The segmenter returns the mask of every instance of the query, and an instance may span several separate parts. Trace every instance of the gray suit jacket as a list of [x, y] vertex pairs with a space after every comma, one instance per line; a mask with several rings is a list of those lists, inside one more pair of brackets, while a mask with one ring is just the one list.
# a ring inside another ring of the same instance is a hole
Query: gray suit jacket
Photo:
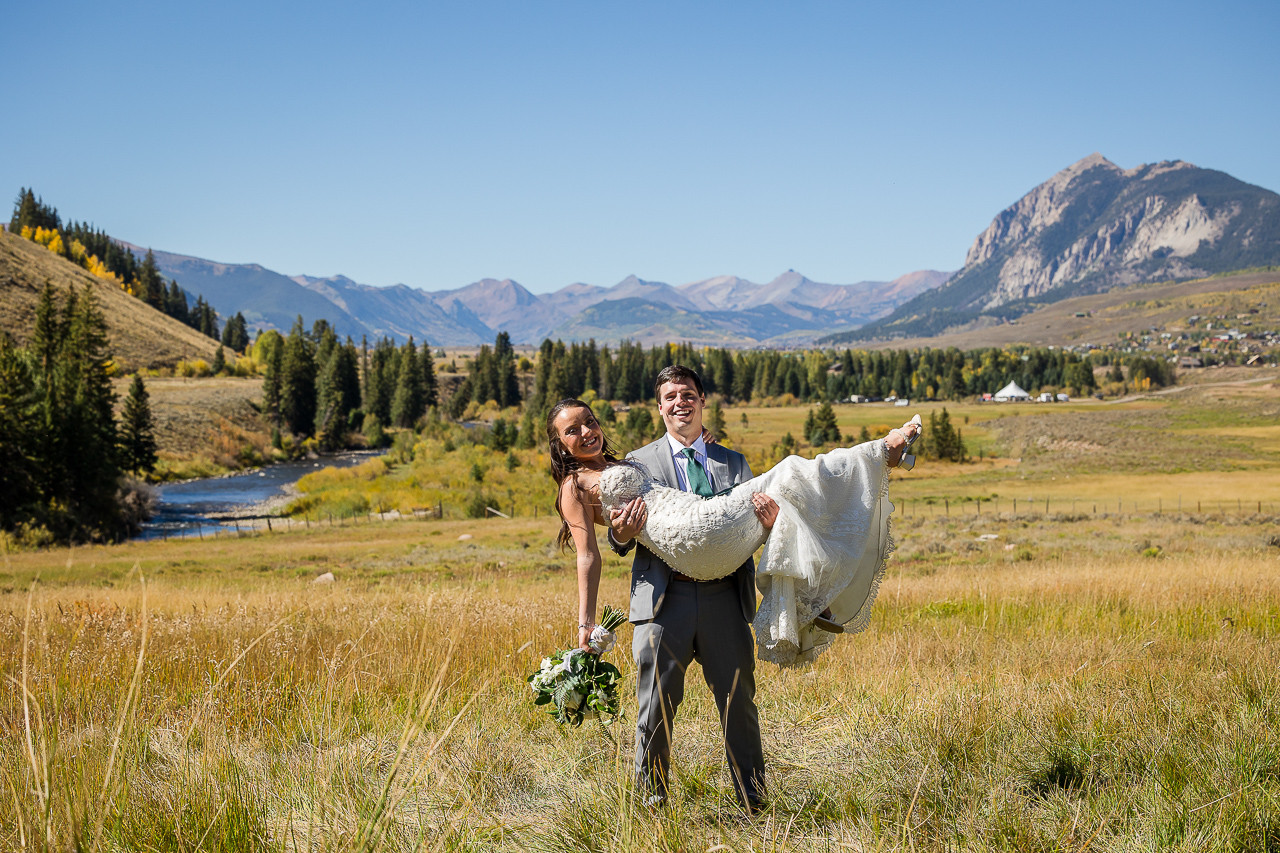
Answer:
[[[610, 536], [610, 544], [618, 554], [625, 555], [634, 546], [637, 552], [633, 561], [630, 612], [630, 622], [640, 622], [654, 618], [660, 609], [671, 577], [671, 569], [665, 562], [634, 540], [625, 547], [619, 547]], [[754, 477], [744, 456], [717, 444], [708, 444], [707, 449], [708, 469], [714, 488], [719, 492]], [[673, 488], [679, 487], [675, 465], [665, 433], [656, 441], [629, 453], [626, 457], [644, 464], [655, 481]], [[749, 622], [754, 618], [756, 603], [753, 560], [749, 558], [735, 573], [744, 619]]]

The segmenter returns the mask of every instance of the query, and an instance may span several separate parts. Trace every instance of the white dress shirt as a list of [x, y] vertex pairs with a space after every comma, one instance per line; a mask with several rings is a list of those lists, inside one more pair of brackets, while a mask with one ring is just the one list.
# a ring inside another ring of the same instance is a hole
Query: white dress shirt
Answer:
[[[666, 437], [670, 446], [680, 491], [690, 491], [688, 483], [687, 469], [688, 459], [682, 452], [687, 447], [667, 433]], [[702, 436], [700, 434], [690, 446], [695, 451], [694, 458], [703, 467], [714, 494], [716, 487], [707, 463], [706, 445]]]

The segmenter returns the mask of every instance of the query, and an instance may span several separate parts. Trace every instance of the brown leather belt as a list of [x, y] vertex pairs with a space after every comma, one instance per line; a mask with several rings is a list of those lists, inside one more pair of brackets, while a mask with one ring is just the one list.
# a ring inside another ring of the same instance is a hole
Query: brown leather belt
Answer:
[[[684, 574], [675, 570], [671, 570], [671, 579], [676, 580], [697, 583], [708, 583], [713, 581], [694, 578]], [[722, 578], [715, 580], [724, 580]]]

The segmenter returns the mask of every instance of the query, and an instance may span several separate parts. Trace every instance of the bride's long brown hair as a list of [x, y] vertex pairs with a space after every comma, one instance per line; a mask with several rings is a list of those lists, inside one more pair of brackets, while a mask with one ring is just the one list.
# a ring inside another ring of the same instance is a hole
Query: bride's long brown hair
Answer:
[[[581, 463], [570, 453], [561, 440], [554, 424], [555, 420], [562, 411], [572, 408], [581, 408], [591, 412], [591, 418], [599, 424], [589, 404], [577, 399], [564, 399], [555, 404], [547, 415], [546, 428], [549, 446], [550, 472], [558, 487], [555, 507], [562, 520], [562, 525], [557, 538], [557, 543], [562, 550], [572, 542], [571, 532], [562, 512], [560, 487], [564, 481], [582, 468]], [[604, 458], [608, 462], [617, 462], [617, 450], [601, 427], [602, 440], [601, 444]]]

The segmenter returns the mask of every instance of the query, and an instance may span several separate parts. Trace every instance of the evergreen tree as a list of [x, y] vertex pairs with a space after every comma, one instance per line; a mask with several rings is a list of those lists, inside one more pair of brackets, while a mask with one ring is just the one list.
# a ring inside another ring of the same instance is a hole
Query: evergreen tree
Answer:
[[[515, 356], [509, 333], [502, 331], [496, 336], [492, 362], [494, 391], [500, 407], [505, 408], [519, 404], [521, 397], [515, 362]], [[584, 392], [588, 387], [593, 388], [598, 383], [589, 379], [584, 379]], [[593, 357], [588, 362], [593, 373], [596, 369], [597, 359]]]
[[727, 436], [724, 412], [720, 402], [719, 398], [713, 398], [711, 404], [707, 407], [706, 416], [704, 420], [707, 429], [719, 440], [723, 440]]
[[40, 461], [38, 450], [40, 445], [38, 401], [30, 354], [13, 346], [7, 334], [0, 332], [0, 451], [5, 462], [0, 467], [0, 528], [7, 529], [13, 527], [25, 513], [29, 513], [39, 497], [37, 471]]
[[20, 234], [23, 227], [42, 228], [53, 230], [61, 230], [61, 221], [56, 209], [45, 205], [41, 199], [37, 199], [30, 188], [22, 188], [15, 202], [15, 206], [9, 227], [10, 233]]
[[112, 367], [107, 348], [108, 343], [106, 323], [90, 285], [86, 284], [75, 301], [75, 309], [68, 331], [65, 367], [66, 392], [73, 403], [64, 419], [66, 470], [69, 476], [68, 503], [83, 525], [96, 534], [104, 535], [113, 531], [118, 520], [115, 492], [118, 475], [117, 436], [114, 414], [115, 397], [110, 378]]
[[311, 435], [314, 429], [316, 414], [316, 369], [314, 345], [303, 329], [302, 319], [299, 315], [283, 347], [281, 371], [281, 415], [290, 430], [295, 434]]
[[164, 310], [167, 314], [185, 324], [191, 325], [191, 318], [185, 293], [175, 280], [171, 280], [166, 294]]
[[391, 407], [391, 417], [393, 425], [404, 428], [412, 427], [419, 417], [425, 413], [425, 398], [420, 364], [412, 335], [400, 352], [400, 368]]
[[219, 345], [210, 368], [213, 375], [217, 376], [226, 370], [226, 363], [223, 346]]
[[424, 341], [420, 357], [420, 369], [422, 380], [424, 406], [428, 408], [438, 406], [438, 382], [434, 366], [434, 361], [428, 344]]
[[164, 301], [167, 291], [161, 276], [152, 250], [148, 249], [134, 286], [134, 295], [140, 299], [158, 310], [164, 310]]
[[961, 463], [968, 457], [961, 436], [954, 428], [948, 410], [944, 407], [940, 416], [931, 411], [926, 436], [926, 453], [934, 459], [944, 459]]
[[359, 407], [360, 397], [354, 345], [348, 341], [347, 345], [333, 345], [320, 373], [317, 383], [317, 412], [316, 431], [326, 449], [337, 449], [345, 445], [350, 413]]
[[136, 472], [149, 472], [153, 470], [157, 461], [157, 445], [154, 435], [154, 425], [149, 403], [149, 394], [140, 375], [135, 374], [124, 403], [121, 421], [120, 450], [122, 467], [126, 470]]
[[281, 419], [281, 404], [283, 385], [282, 371], [284, 342], [278, 332], [272, 330], [260, 335], [254, 346], [254, 359], [265, 366], [263, 385], [263, 412], [268, 415], [272, 424], [278, 427]]
[[249, 344], [249, 338], [246, 321], [242, 313], [238, 312], [226, 322], [221, 338], [222, 344], [237, 352], [244, 352]]
[[203, 334], [215, 340], [220, 340], [219, 328], [216, 313], [210, 304], [204, 301], [202, 297], [198, 297], [198, 304], [201, 306], [199, 312], [197, 330]]

